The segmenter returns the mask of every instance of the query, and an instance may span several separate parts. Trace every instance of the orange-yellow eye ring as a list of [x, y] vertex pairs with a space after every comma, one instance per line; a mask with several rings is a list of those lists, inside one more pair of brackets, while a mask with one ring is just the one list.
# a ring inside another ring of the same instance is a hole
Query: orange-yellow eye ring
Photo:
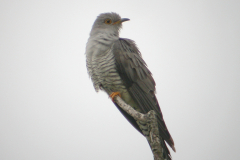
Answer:
[[111, 19], [107, 19], [103, 22], [106, 24], [111, 24], [112, 22], [112, 20]]

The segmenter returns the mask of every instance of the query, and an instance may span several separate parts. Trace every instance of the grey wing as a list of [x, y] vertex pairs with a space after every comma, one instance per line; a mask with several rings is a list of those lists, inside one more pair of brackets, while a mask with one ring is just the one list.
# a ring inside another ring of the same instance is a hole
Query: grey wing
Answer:
[[138, 105], [142, 113], [146, 113], [153, 109], [156, 112], [158, 120], [159, 131], [160, 136], [174, 149], [174, 143], [172, 138], [165, 124], [158, 102], [155, 95], [155, 82], [150, 71], [148, 69], [145, 62], [142, 58], [140, 53], [134, 41], [128, 39], [124, 39], [120, 38], [119, 40], [115, 42], [113, 47], [113, 51], [116, 61], [117, 70], [123, 82], [131, 96]]

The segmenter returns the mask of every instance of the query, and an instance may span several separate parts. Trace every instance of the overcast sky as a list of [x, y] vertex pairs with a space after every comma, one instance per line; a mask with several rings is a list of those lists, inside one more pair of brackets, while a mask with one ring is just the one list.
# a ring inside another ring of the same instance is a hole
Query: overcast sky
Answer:
[[111, 0], [97, 1], [66, 0], [16, 1], [0, 0], [0, 160], [7, 160], [139, 160], [154, 159], [146, 139], [130, 125], [112, 103], [105, 93], [96, 93], [88, 76], [85, 61], [85, 48], [91, 27], [95, 19], [100, 13], [113, 11], [119, 13], [122, 17], [132, 19], [122, 25], [121, 37], [135, 40], [156, 81], [157, 97], [162, 110], [165, 121], [175, 142], [176, 153], [171, 151], [173, 160], [213, 160], [228, 159], [235, 160], [240, 159], [239, 145], [240, 141], [240, 33], [240, 1], [232, 0], [225, 1], [221, 0], [181, 0], [165, 0], [131, 1], [127, 0], [115, 1]]

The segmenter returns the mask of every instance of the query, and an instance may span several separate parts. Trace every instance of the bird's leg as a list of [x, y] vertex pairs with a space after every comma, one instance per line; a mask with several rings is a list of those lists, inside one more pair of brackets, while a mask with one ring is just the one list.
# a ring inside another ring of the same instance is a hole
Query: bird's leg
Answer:
[[114, 103], [114, 97], [117, 96], [121, 97], [121, 96], [120, 92], [112, 92], [110, 95], [111, 98]]

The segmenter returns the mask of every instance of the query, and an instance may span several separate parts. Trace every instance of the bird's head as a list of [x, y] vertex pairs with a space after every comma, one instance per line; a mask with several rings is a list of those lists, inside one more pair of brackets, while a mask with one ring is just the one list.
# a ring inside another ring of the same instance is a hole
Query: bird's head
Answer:
[[103, 13], [98, 16], [93, 25], [92, 28], [90, 35], [94, 35], [98, 33], [104, 33], [113, 34], [117, 36], [119, 35], [119, 30], [121, 29], [123, 21], [124, 22], [129, 20], [131, 19], [125, 18], [121, 18], [117, 13], [111, 12], [109, 13]]

